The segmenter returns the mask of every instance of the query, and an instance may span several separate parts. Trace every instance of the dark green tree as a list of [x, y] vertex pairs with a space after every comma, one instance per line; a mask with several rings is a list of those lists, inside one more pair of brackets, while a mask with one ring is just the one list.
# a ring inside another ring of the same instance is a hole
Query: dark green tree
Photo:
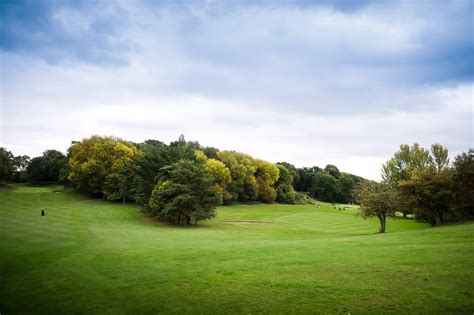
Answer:
[[284, 166], [288, 171], [292, 178], [293, 180], [292, 185], [296, 190], [297, 183], [300, 179], [298, 169], [293, 165], [287, 162], [279, 162], [276, 164]]
[[193, 147], [189, 147], [183, 136], [181, 136], [180, 140], [172, 142], [169, 146], [160, 141], [154, 140], [148, 140], [137, 146], [142, 153], [135, 159], [135, 164], [131, 190], [133, 193], [133, 198], [137, 203], [146, 208], [149, 206], [149, 200], [162, 172], [162, 168], [182, 159], [196, 160]]
[[337, 180], [333, 176], [326, 172], [319, 172], [314, 175], [314, 179], [313, 186], [309, 189], [312, 196], [323, 201], [334, 202], [336, 197], [338, 193], [338, 184]]
[[455, 205], [456, 211], [462, 219], [467, 219], [471, 220], [474, 219], [474, 150], [471, 149], [467, 152], [462, 153], [455, 157], [453, 165], [454, 170], [455, 198]]
[[23, 156], [15, 156], [13, 160], [14, 174], [14, 181], [17, 182], [25, 182], [27, 179], [27, 173], [26, 171], [28, 166], [30, 162], [30, 157], [26, 155], [21, 155]]
[[338, 195], [336, 199], [336, 201], [344, 203], [350, 203], [354, 202], [354, 196], [353, 191], [355, 186], [357, 182], [355, 178], [355, 177], [345, 173], [341, 173], [337, 186], [338, 186]]
[[13, 154], [9, 151], [2, 147], [0, 149], [0, 182], [8, 182], [13, 180], [14, 170], [14, 164], [13, 160], [14, 158]]
[[298, 175], [294, 186], [295, 190], [305, 192], [309, 192], [310, 188], [314, 186], [314, 175], [322, 171], [322, 169], [316, 166], [308, 168], [308, 167], [299, 168], [297, 169]]
[[196, 225], [198, 221], [211, 218], [215, 215], [214, 209], [219, 203], [219, 195], [215, 188], [214, 178], [204, 169], [202, 163], [191, 160], [181, 160], [163, 168], [159, 183], [155, 187], [151, 195], [149, 202], [149, 208], [154, 215], [173, 224], [179, 224], [182, 222], [186, 225], [190, 224], [193, 219]]
[[61, 171], [67, 162], [67, 159], [65, 155], [59, 151], [55, 150], [46, 150], [42, 156], [33, 158], [28, 165], [26, 170], [27, 174], [28, 181], [33, 183], [46, 182], [55, 182], [59, 181]]
[[277, 164], [277, 166], [279, 169], [279, 178], [276, 184], [277, 196], [277, 201], [281, 203], [294, 204], [296, 203], [296, 193], [293, 187], [293, 178], [292, 173], [286, 166], [281, 163]]
[[208, 158], [213, 159], [217, 159], [217, 153], [220, 151], [216, 148], [212, 147], [205, 147], [201, 149], [202, 151]]
[[415, 214], [418, 218], [426, 220], [432, 225], [437, 226], [447, 221], [457, 221], [455, 212], [453, 212], [452, 204], [455, 200], [454, 172], [450, 169], [445, 169], [439, 172], [428, 170], [417, 171], [409, 180], [400, 182], [398, 187], [403, 197], [415, 212]]
[[119, 170], [115, 172], [111, 173], [106, 177], [103, 190], [104, 191], [104, 195], [107, 199], [112, 201], [121, 200], [124, 205], [127, 200], [132, 200], [133, 196], [131, 188], [132, 188], [134, 165], [129, 162], [125, 162], [123, 167]]

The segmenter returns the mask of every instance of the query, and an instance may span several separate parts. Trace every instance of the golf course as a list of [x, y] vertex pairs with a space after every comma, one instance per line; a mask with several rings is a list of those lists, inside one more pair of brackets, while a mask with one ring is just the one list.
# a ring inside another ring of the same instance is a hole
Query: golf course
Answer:
[[[341, 211], [330, 204], [311, 205], [251, 204], [218, 207], [215, 218], [190, 227], [168, 225], [157, 221], [132, 204], [125, 205], [87, 198], [61, 186], [46, 186], [8, 185], [0, 188], [0, 313], [77, 313], [100, 314], [141, 313], [205, 313], [209, 314], [242, 313], [339, 313], [343, 314], [374, 313], [390, 313], [471, 314], [474, 310], [474, 227], [473, 223], [455, 224], [434, 228], [425, 223], [399, 218], [388, 218], [386, 234], [378, 234], [378, 219], [364, 219], [357, 215], [357, 206]], [[41, 208], [45, 208], [45, 216], [41, 216]]]

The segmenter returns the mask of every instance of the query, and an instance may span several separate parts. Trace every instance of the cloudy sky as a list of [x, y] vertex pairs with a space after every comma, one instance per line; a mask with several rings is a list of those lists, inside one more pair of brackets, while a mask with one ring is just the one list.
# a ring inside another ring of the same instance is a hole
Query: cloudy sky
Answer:
[[0, 145], [17, 154], [40, 155], [45, 149], [54, 148], [65, 152], [71, 142], [94, 134], [113, 135], [137, 142], [147, 139], [174, 140], [181, 134], [204, 145], [241, 151], [272, 162], [287, 161], [298, 166], [336, 164], [341, 170], [378, 180], [381, 164], [395, 152], [400, 144], [417, 142], [426, 147], [435, 141], [447, 146], [452, 156], [473, 146], [474, 20], [473, 1], [221, 1], [4, 1], [0, 3], [0, 76], [1, 92], [0, 115]]

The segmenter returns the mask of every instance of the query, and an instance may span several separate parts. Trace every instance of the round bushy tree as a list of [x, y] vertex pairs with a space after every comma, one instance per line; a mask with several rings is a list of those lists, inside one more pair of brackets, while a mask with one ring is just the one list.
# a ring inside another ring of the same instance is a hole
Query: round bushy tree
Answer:
[[[107, 191], [110, 195], [110, 189], [104, 189], [107, 178], [110, 174], [122, 172], [125, 164], [133, 161], [135, 157], [139, 155], [138, 149], [131, 143], [118, 138], [110, 137], [93, 136], [73, 144], [70, 149], [71, 153], [69, 164], [70, 171], [67, 179], [76, 186], [79, 190], [92, 195], [102, 195]], [[112, 187], [109, 184], [108, 188]]]
[[149, 203], [149, 208], [154, 215], [173, 224], [179, 224], [182, 222], [186, 225], [190, 224], [193, 219], [196, 225], [198, 221], [211, 218], [215, 215], [214, 209], [219, 203], [220, 199], [214, 183], [214, 178], [205, 169], [201, 162], [190, 160], [181, 160], [164, 168], [162, 178], [153, 191]]

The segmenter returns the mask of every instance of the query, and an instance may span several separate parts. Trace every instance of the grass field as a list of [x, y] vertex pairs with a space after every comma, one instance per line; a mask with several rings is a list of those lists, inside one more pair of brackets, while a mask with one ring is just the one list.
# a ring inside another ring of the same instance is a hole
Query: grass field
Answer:
[[[467, 224], [433, 228], [412, 220], [389, 220], [387, 234], [377, 234], [378, 224], [376, 220], [366, 220], [355, 216], [355, 210], [339, 211], [326, 204], [320, 206], [250, 205], [220, 207], [216, 218], [199, 226], [188, 228], [166, 226], [144, 216], [137, 207], [86, 199], [57, 187], [17, 187], [0, 189], [0, 311], [2, 315], [17, 313], [216, 313], [398, 313], [473, 313], [474, 309], [474, 224]], [[252, 220], [270, 222], [258, 224], [234, 224], [227, 221], [248, 221]], [[46, 208], [46, 217], [40, 217], [40, 207]]]

